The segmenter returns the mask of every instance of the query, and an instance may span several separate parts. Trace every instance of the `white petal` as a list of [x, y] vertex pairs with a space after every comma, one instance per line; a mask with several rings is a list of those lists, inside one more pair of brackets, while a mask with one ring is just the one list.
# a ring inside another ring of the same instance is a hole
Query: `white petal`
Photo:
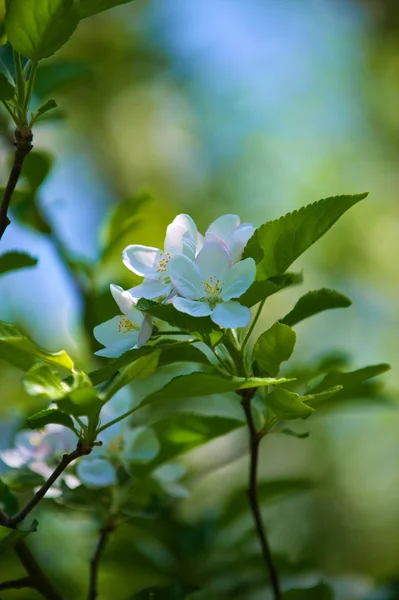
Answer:
[[106, 487], [117, 483], [116, 471], [109, 461], [104, 459], [90, 458], [81, 458], [76, 467], [77, 474], [82, 483], [88, 487], [95, 488]]
[[155, 434], [152, 429], [142, 426], [125, 432], [123, 436], [125, 445], [122, 456], [127, 462], [142, 463], [146, 463], [151, 461], [157, 456], [160, 449], [160, 444]]
[[135, 300], [129, 292], [130, 291], [124, 291], [122, 287], [114, 284], [110, 284], [110, 290], [112, 295], [114, 299], [122, 313], [126, 315], [136, 303]]
[[249, 308], [241, 305], [237, 302], [231, 301], [218, 304], [211, 315], [211, 319], [217, 324], [224, 328], [231, 328], [233, 329], [246, 326], [249, 324], [251, 315]]
[[179, 214], [167, 228], [166, 238], [165, 239], [165, 251], [170, 253], [172, 257], [182, 254], [191, 259], [195, 258], [197, 238], [197, 228], [192, 218], [188, 215], [184, 214]]
[[188, 299], [180, 297], [175, 297], [173, 300], [173, 304], [175, 308], [179, 311], [190, 315], [196, 317], [202, 317], [210, 315], [213, 312], [208, 303]]
[[153, 326], [153, 320], [152, 316], [142, 313], [144, 314], [144, 318], [139, 334], [137, 344], [138, 347], [145, 345], [150, 338], [152, 334]]
[[6, 450], [0, 453], [0, 457], [3, 462], [10, 467], [15, 468], [19, 468], [26, 464], [27, 460], [19, 451], [14, 449]]
[[183, 477], [186, 473], [186, 468], [182, 465], [174, 463], [167, 463], [157, 468], [153, 473], [153, 476], [159, 480], [165, 483], [173, 483], [177, 481]]
[[254, 261], [251, 257], [237, 263], [232, 266], [226, 276], [224, 285], [221, 294], [222, 299], [226, 301], [235, 298], [241, 297], [247, 290], [255, 280], [256, 272], [256, 266]]
[[233, 263], [238, 262], [241, 258], [244, 249], [248, 241], [252, 236], [255, 230], [255, 228], [252, 224], [248, 223], [243, 223], [234, 231], [229, 238], [226, 243], [230, 252], [231, 252]]
[[157, 248], [138, 245], [130, 245], [123, 250], [122, 259], [126, 267], [138, 275], [145, 276], [153, 275], [156, 273], [159, 257], [161, 251]]
[[211, 277], [218, 279], [223, 281], [231, 264], [231, 256], [224, 244], [215, 242], [207, 242], [200, 251], [196, 259], [196, 263], [201, 273], [202, 280], [209, 282]]
[[122, 340], [106, 346], [106, 347], [95, 352], [95, 355], [104, 357], [109, 358], [117, 358], [129, 350], [137, 347], [137, 342], [132, 339]]
[[105, 346], [127, 339], [129, 339], [136, 337], [135, 344], [137, 340], [139, 331], [139, 326], [128, 319], [123, 315], [119, 315], [95, 327], [93, 331], [95, 339]]
[[79, 479], [73, 475], [69, 474], [67, 474], [63, 476], [63, 478], [67, 486], [71, 489], [75, 489], [81, 485], [81, 483]]
[[201, 274], [196, 264], [183, 255], [180, 255], [170, 260], [168, 267], [169, 275], [176, 290], [183, 296], [194, 300], [202, 297], [203, 293], [203, 287], [201, 283]]
[[196, 249], [196, 255], [197, 255], [205, 243], [205, 238], [202, 234], [198, 232], [197, 234]]
[[152, 299], [169, 294], [172, 288], [172, 286], [159, 280], [150, 279], [146, 279], [140, 284], [128, 290], [129, 294], [136, 298], [143, 298]]
[[216, 219], [208, 228], [206, 232], [206, 237], [211, 234], [215, 236], [224, 241], [228, 239], [234, 230], [240, 226], [240, 220], [239, 216], [232, 214], [227, 214]]

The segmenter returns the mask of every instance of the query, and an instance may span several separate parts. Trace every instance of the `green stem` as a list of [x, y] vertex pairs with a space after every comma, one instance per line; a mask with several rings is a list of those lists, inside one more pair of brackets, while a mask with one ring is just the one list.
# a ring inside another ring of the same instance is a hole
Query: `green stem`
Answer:
[[13, 50], [14, 63], [15, 67], [16, 77], [17, 91], [19, 114], [20, 119], [24, 122], [24, 112], [20, 110], [24, 106], [25, 100], [25, 91], [24, 78], [21, 65], [20, 54]]
[[20, 126], [20, 121], [17, 115], [15, 114], [6, 100], [1, 100], [2, 103], [12, 119], [17, 127], [19, 128]]
[[124, 413], [119, 417], [114, 419], [98, 429], [97, 430], [97, 435], [108, 428], [117, 423], [123, 420], [133, 414], [142, 407], [140, 405]]
[[241, 347], [241, 351], [244, 352], [245, 349], [256, 325], [261, 314], [263, 308], [266, 301], [266, 299], [265, 299], [260, 303], [254, 318], [250, 327], [244, 339]]
[[24, 99], [23, 110], [23, 114], [25, 115], [26, 121], [28, 116], [28, 111], [30, 103], [35, 82], [38, 65], [38, 63], [34, 62], [33, 61], [30, 77], [28, 83], [25, 100]]
[[223, 368], [227, 370], [230, 374], [235, 375], [234, 370], [217, 352], [215, 348], [211, 347], [210, 348], [216, 358]]

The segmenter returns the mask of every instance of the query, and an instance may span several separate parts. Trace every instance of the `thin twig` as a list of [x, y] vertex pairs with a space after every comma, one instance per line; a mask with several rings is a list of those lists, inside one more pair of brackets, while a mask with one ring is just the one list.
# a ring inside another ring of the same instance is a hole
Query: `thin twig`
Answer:
[[35, 587], [30, 577], [26, 577], [18, 579], [6, 581], [2, 583], [0, 583], [0, 591], [8, 590], [10, 589], [33, 588]]
[[91, 448], [84, 449], [78, 443], [78, 447], [72, 452], [63, 456], [61, 461], [52, 474], [39, 490], [36, 493], [33, 497], [21, 511], [14, 516], [9, 517], [8, 524], [9, 527], [14, 528], [33, 510], [42, 499], [53, 484], [67, 467], [71, 463], [76, 459], [91, 452]]
[[93, 556], [90, 563], [90, 576], [89, 583], [88, 600], [96, 600], [98, 593], [98, 579], [99, 565], [104, 551], [109, 539], [110, 534], [115, 528], [115, 523], [112, 522], [108, 525], [100, 530], [100, 534], [98, 540]]
[[242, 404], [245, 414], [249, 430], [250, 438], [250, 463], [248, 497], [255, 524], [256, 531], [261, 547], [264, 560], [267, 567], [270, 582], [273, 592], [274, 600], [282, 600], [282, 595], [278, 572], [273, 560], [272, 554], [263, 523], [260, 508], [257, 487], [257, 476], [259, 453], [259, 447], [261, 439], [261, 435], [257, 432], [254, 421], [251, 408], [251, 403], [256, 391], [255, 387], [241, 392], [242, 398]]
[[0, 208], [0, 239], [1, 239], [6, 229], [10, 223], [10, 220], [7, 214], [14, 191], [20, 176], [24, 160], [33, 148], [32, 142], [33, 138], [32, 132], [29, 129], [22, 132], [18, 130], [15, 131], [15, 152], [13, 165], [10, 174], [4, 193]]
[[31, 582], [30, 586], [40, 592], [46, 600], [63, 600], [62, 596], [58, 592], [42, 570], [40, 566], [24, 541], [21, 541], [13, 547], [21, 563], [26, 570], [29, 576], [28, 578]]

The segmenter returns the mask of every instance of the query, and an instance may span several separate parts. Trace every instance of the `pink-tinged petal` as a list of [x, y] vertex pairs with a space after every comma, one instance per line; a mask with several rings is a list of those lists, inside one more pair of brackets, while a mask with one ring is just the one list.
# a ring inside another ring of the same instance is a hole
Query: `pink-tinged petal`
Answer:
[[184, 214], [179, 214], [167, 228], [165, 243], [165, 251], [169, 253], [172, 257], [182, 254], [191, 259], [195, 259], [197, 236], [197, 228], [192, 218], [188, 215]]
[[240, 298], [254, 282], [256, 274], [256, 266], [254, 261], [251, 257], [237, 263], [232, 266], [226, 276], [224, 285], [221, 294], [222, 299], [225, 301], [231, 300], [233, 298]]
[[224, 281], [231, 264], [231, 256], [224, 244], [215, 242], [207, 242], [200, 251], [196, 259], [196, 263], [201, 274], [201, 279], [209, 283], [211, 276], [214, 280], [219, 278], [220, 282]]
[[209, 227], [206, 232], [206, 239], [208, 236], [208, 234], [215, 236], [221, 240], [226, 241], [228, 239], [235, 229], [239, 227], [240, 223], [240, 219], [237, 215], [231, 214], [227, 214], [216, 219]]
[[122, 287], [114, 284], [110, 284], [110, 290], [112, 295], [114, 299], [122, 313], [126, 315], [134, 306], [136, 302], [135, 298], [128, 292], [130, 291], [124, 291]]
[[175, 297], [173, 301], [174, 307], [179, 311], [190, 315], [196, 317], [201, 317], [208, 316], [212, 313], [212, 309], [210, 307], [208, 303], [204, 302], [197, 301], [179, 297]]
[[146, 277], [153, 276], [155, 279], [157, 270], [159, 258], [161, 251], [153, 247], [149, 247], [140, 245], [130, 245], [123, 250], [122, 259], [126, 267], [138, 275]]
[[144, 314], [144, 319], [140, 331], [138, 338], [137, 345], [139, 347], [145, 345], [150, 338], [152, 334], [153, 326], [153, 319], [151, 315], [146, 315], [145, 313], [141, 313]]
[[232, 256], [232, 261], [233, 263], [237, 262], [241, 259], [243, 251], [248, 241], [252, 236], [255, 230], [255, 228], [252, 224], [248, 223], [243, 223], [234, 231], [226, 242], [229, 250]]
[[168, 267], [168, 273], [172, 282], [178, 293], [184, 297], [195, 300], [200, 299], [203, 295], [203, 286], [201, 283], [202, 279], [200, 270], [194, 262], [182, 255], [180, 255], [170, 260]]
[[212, 321], [221, 327], [234, 329], [247, 326], [249, 324], [251, 316], [250, 310], [246, 307], [241, 305], [237, 302], [231, 301], [218, 304], [215, 308], [211, 316]]
[[161, 280], [147, 279], [140, 284], [128, 290], [128, 292], [132, 297], [137, 299], [141, 298], [152, 299], [167, 295], [169, 294], [172, 289], [171, 284], [163, 283]]

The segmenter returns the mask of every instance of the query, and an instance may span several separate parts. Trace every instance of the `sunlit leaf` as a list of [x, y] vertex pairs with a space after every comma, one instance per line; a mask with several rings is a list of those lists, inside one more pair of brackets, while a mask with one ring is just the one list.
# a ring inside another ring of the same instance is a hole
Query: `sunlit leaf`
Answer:
[[293, 309], [282, 319], [279, 321], [282, 323], [291, 326], [291, 327], [303, 320], [326, 310], [348, 307], [352, 304], [350, 299], [337, 291], [328, 289], [321, 289], [309, 292], [300, 298]]
[[38, 259], [32, 257], [28, 254], [22, 252], [16, 251], [10, 251], [0, 256], [0, 274], [25, 268], [33, 267], [38, 263]]
[[49, 365], [40, 363], [34, 365], [26, 374], [23, 378], [22, 382], [25, 389], [28, 394], [49, 400], [55, 400], [64, 397], [69, 390], [68, 387], [60, 378]]
[[295, 346], [296, 338], [295, 331], [287, 325], [277, 322], [268, 330], [261, 334], [255, 344], [252, 355], [252, 360], [256, 365], [257, 372], [262, 376], [276, 376], [279, 372], [281, 363], [288, 360], [291, 356]]
[[161, 352], [160, 350], [155, 350], [155, 351], [140, 357], [127, 367], [123, 369], [119, 375], [115, 378], [107, 390], [106, 395], [106, 400], [109, 399], [125, 386], [135, 379], [142, 379], [151, 375], [157, 368]]

